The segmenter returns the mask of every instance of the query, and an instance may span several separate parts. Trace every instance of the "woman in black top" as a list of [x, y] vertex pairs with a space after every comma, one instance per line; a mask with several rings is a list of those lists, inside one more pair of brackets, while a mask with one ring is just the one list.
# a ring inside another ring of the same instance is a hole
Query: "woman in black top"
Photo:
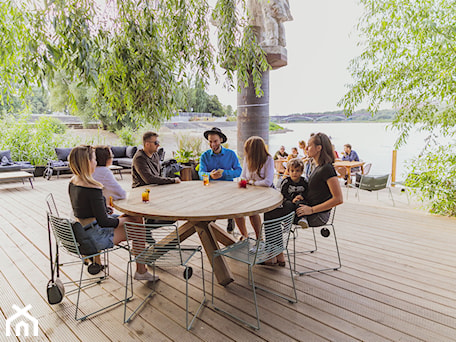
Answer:
[[[309, 226], [314, 227], [320, 226], [324, 224], [328, 221], [330, 214], [330, 209], [342, 203], [343, 199], [342, 191], [333, 165], [334, 157], [332, 146], [328, 137], [322, 133], [317, 133], [309, 139], [307, 147], [307, 155], [315, 161], [316, 165], [309, 178], [307, 186], [307, 191], [304, 192], [304, 204], [298, 204], [296, 211], [297, 217], [305, 217]], [[291, 202], [286, 200], [287, 196], [284, 195], [285, 200], [282, 206], [264, 214], [265, 220], [269, 220], [283, 216], [295, 210], [295, 205]], [[282, 254], [274, 258], [265, 262], [266, 265], [274, 265], [285, 266], [285, 260]], [[289, 184], [290, 180], [284, 180], [282, 184]]]
[[[69, 156], [69, 164], [74, 175], [70, 181], [69, 188], [69, 193], [74, 215], [90, 235], [98, 250], [109, 248], [116, 244], [126, 240], [126, 234], [124, 228], [124, 222], [130, 222], [143, 223], [142, 217], [108, 215], [113, 209], [107, 207], [102, 191], [102, 184], [94, 180], [92, 176], [97, 165], [95, 153], [95, 149], [90, 146], [82, 145], [77, 147], [73, 148]], [[159, 278], [148, 272], [145, 264], [137, 264], [134, 278], [137, 280], [157, 281]], [[133, 240], [133, 249], [138, 250], [142, 250], [145, 245], [145, 236], [144, 239]]]
[[300, 217], [305, 216], [310, 226], [318, 226], [326, 223], [329, 219], [330, 209], [342, 203], [343, 199], [342, 191], [338, 180], [336, 172], [333, 166], [334, 160], [334, 156], [331, 142], [327, 135], [321, 133], [317, 133], [308, 140], [307, 153], [308, 157], [313, 158], [317, 166], [312, 172], [308, 181], [308, 188], [305, 200], [308, 205], [300, 205], [295, 213]]

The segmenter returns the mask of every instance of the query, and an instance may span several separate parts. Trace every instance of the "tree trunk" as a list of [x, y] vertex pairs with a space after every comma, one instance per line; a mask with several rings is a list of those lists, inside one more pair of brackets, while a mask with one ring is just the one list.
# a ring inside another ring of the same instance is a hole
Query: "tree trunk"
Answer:
[[265, 71], [262, 75], [262, 89], [264, 94], [261, 98], [256, 97], [255, 91], [251, 77], [250, 76], [248, 88], [241, 85], [241, 91], [237, 96], [237, 152], [242, 161], [244, 154], [244, 144], [247, 139], [252, 136], [261, 136], [269, 146], [269, 71]]

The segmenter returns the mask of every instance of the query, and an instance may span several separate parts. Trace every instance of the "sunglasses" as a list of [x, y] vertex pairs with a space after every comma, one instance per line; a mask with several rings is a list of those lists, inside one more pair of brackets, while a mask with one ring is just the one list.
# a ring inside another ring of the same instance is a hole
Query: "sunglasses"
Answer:
[[160, 145], [159, 141], [157, 140], [153, 142], [152, 141], [148, 141], [148, 143], [155, 143], [153, 144], [157, 146]]

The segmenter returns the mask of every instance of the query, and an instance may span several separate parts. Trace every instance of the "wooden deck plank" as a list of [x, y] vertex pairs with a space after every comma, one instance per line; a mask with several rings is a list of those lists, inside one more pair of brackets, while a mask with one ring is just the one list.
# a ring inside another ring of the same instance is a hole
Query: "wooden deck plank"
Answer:
[[[340, 271], [314, 274], [296, 278], [299, 302], [294, 305], [258, 290], [262, 329], [254, 332], [211, 308], [210, 301], [189, 333], [183, 326], [185, 319], [185, 283], [179, 270], [158, 270], [161, 280], [158, 285], [158, 294], [152, 298], [130, 324], [122, 324], [123, 306], [118, 307], [83, 322], [74, 321], [75, 295], [67, 296], [61, 304], [51, 306], [46, 303], [45, 286], [49, 277], [49, 270], [45, 197], [50, 192], [54, 193], [61, 215], [70, 216], [71, 210], [67, 189], [70, 175], [48, 181], [37, 177], [33, 189], [8, 183], [0, 183], [0, 260], [8, 260], [0, 264], [0, 324], [4, 324], [13, 304], [23, 305], [32, 304], [34, 314], [40, 319], [40, 340], [48, 341], [73, 340], [135, 340], [229, 341], [354, 340], [405, 340], [452, 341], [456, 335], [456, 279], [455, 266], [456, 220], [428, 214], [407, 206], [405, 197], [397, 199], [395, 208], [386, 196], [380, 196], [380, 200], [363, 192], [360, 202], [352, 195], [337, 211], [335, 223], [343, 266]], [[126, 271], [127, 253], [121, 252], [110, 255], [111, 279], [84, 292], [89, 296], [81, 302], [82, 311], [86, 311], [115, 298], [122, 298]], [[218, 302], [252, 319], [253, 306], [245, 269], [229, 262], [236, 281], [226, 288], [216, 285], [215, 294]], [[290, 282], [285, 269], [258, 267], [255, 280], [289, 292]], [[298, 267], [309, 267], [314, 261], [323, 264], [334, 260], [333, 246], [324, 239], [314, 255], [297, 255]], [[189, 283], [191, 309], [202, 293], [199, 257], [191, 262], [195, 272]], [[127, 304], [131, 308], [149, 289], [140, 282], [135, 282], [135, 302]], [[70, 266], [62, 274], [62, 279], [76, 279], [79, 271]], [[207, 296], [210, 300], [210, 264], [205, 260]], [[131, 177], [127, 172], [119, 183], [127, 190], [131, 185]], [[297, 250], [306, 248], [310, 242], [301, 235], [297, 241]], [[188, 244], [200, 243], [196, 235], [187, 240]]]

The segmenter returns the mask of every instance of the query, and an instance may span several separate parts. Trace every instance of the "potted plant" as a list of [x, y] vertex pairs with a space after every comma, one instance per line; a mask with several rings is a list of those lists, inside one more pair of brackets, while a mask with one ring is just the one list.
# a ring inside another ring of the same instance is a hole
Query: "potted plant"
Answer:
[[189, 134], [180, 134], [176, 136], [177, 146], [178, 148], [176, 152], [174, 152], [174, 158], [185, 167], [181, 172], [181, 179], [186, 180], [199, 179], [197, 174], [196, 168], [199, 163], [200, 157], [203, 151], [203, 146], [204, 140], [200, 137]]

